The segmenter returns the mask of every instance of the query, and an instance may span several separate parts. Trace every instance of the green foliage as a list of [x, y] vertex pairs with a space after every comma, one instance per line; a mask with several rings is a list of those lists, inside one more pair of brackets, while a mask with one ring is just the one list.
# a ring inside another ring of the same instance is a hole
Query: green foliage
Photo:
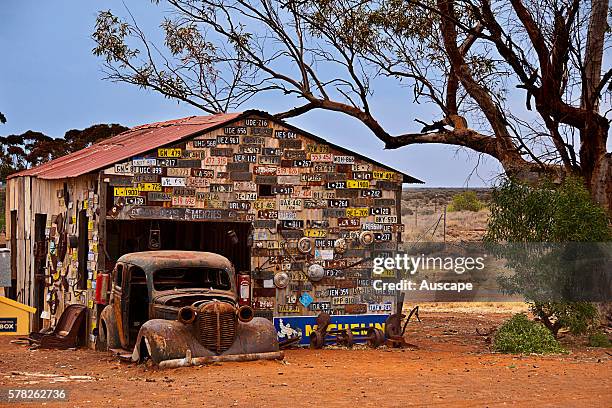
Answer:
[[547, 328], [556, 336], [560, 328], [567, 328], [572, 333], [577, 335], [581, 334], [585, 334], [593, 329], [597, 324], [598, 313], [596, 307], [592, 303], [586, 302], [534, 302], [529, 306], [532, 313], [540, 318]]
[[[523, 251], [502, 250], [501, 255], [515, 271], [514, 275], [502, 278], [500, 284], [509, 293], [522, 294], [531, 302], [531, 310], [555, 336], [563, 326], [575, 334], [583, 334], [589, 331], [596, 322], [598, 310], [589, 302], [574, 302], [582, 282], [588, 282], [586, 276], [595, 270], [602, 257], [594, 243], [610, 241], [611, 236], [608, 217], [604, 209], [593, 202], [581, 179], [569, 177], [558, 185], [546, 180], [538, 185], [530, 185], [507, 179], [492, 193], [491, 213], [485, 240], [492, 243], [536, 243], [529, 245], [518, 245]], [[568, 244], [568, 242], [583, 242], [588, 244]], [[550, 294], [560, 295], [557, 299]]]
[[602, 242], [611, 240], [611, 234], [608, 224], [608, 217], [604, 209], [593, 202], [581, 178], [569, 177], [558, 185], [546, 181], [534, 186], [508, 179], [493, 191], [492, 196], [491, 213], [485, 240], [492, 242]]
[[0, 136], [0, 180], [5, 180], [10, 174], [48, 161], [87, 147], [96, 142], [118, 134], [129, 128], [116, 124], [97, 124], [82, 130], [74, 129], [67, 131], [63, 138], [53, 138], [40, 132], [29, 130], [22, 134], [16, 135]]
[[589, 336], [589, 346], [594, 347], [600, 347], [607, 348], [612, 347], [612, 343], [604, 332], [595, 332]]
[[536, 353], [540, 354], [553, 353], [560, 353], [565, 351], [551, 334], [544, 326], [537, 322], [531, 321], [523, 314], [517, 314], [505, 322], [498, 330], [494, 337], [493, 346], [494, 350], [504, 353]]
[[461, 193], [460, 193], [453, 196], [451, 203], [448, 208], [448, 211], [467, 211], [478, 212], [486, 206], [477, 198], [476, 192], [472, 191], [466, 191]]

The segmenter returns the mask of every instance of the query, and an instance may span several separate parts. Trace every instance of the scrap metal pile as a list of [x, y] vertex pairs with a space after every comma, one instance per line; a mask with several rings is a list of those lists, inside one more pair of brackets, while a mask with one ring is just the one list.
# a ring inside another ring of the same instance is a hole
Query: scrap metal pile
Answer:
[[[351, 347], [356, 343], [363, 343], [372, 348], [378, 348], [384, 344], [388, 347], [397, 348], [410, 347], [417, 348], [417, 346], [406, 342], [404, 335], [408, 324], [414, 315], [420, 323], [419, 311], [419, 307], [415, 306], [407, 316], [401, 312], [404, 298], [403, 294], [398, 298], [397, 307], [398, 312], [390, 315], [385, 321], [384, 331], [376, 327], [370, 327], [366, 329], [360, 327], [354, 328], [349, 327], [342, 329], [330, 329], [331, 317], [327, 312], [321, 312], [316, 319], [317, 328], [310, 336], [310, 348], [315, 349], [320, 349], [328, 345], [335, 345], [347, 347]], [[403, 318], [407, 318], [403, 324], [402, 323]]]

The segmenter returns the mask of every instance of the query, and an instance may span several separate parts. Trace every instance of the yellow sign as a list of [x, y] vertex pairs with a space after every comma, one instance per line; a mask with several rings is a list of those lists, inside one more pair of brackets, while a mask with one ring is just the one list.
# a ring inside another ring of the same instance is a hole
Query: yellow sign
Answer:
[[306, 237], [319, 238], [323, 238], [327, 236], [327, 230], [319, 229], [305, 229], [304, 232], [304, 236]]
[[132, 197], [135, 196], [139, 196], [140, 192], [137, 188], [127, 187], [114, 187], [114, 196], [128, 196]]
[[370, 184], [369, 180], [347, 180], [346, 182], [347, 188], [369, 188]]
[[395, 173], [390, 171], [373, 171], [373, 177], [374, 179], [387, 180], [392, 180], [394, 179]]
[[378, 278], [396, 278], [397, 276], [396, 270], [386, 269], [381, 272], [382, 273], [377, 273], [373, 272], [373, 276], [374, 276]]
[[88, 222], [88, 230], [93, 230], [94, 228], [94, 222], [95, 221], [91, 220], [89, 221]]
[[369, 209], [367, 208], [346, 208], [346, 217], [368, 217], [369, 215]]
[[178, 148], [159, 148], [158, 151], [158, 157], [167, 158], [181, 158], [182, 154], [182, 149]]
[[138, 183], [137, 186], [137, 191], [154, 192], [160, 192], [162, 191], [162, 187], [161, 183]]
[[276, 202], [271, 200], [257, 200], [252, 202], [253, 208], [253, 209], [258, 210], [272, 210], [276, 209]]
[[307, 152], [310, 153], [321, 154], [328, 153], [329, 151], [329, 146], [325, 145], [308, 144], [306, 147]]

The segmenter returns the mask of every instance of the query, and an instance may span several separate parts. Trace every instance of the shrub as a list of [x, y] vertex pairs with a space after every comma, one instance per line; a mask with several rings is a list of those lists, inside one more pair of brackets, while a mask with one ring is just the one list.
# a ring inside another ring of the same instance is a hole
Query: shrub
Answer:
[[537, 185], [530, 185], [511, 179], [506, 180], [494, 189], [492, 193], [491, 211], [485, 240], [492, 242], [604, 242], [612, 240], [608, 216], [605, 210], [591, 199], [582, 179], [569, 177], [560, 184], [544, 181]]
[[485, 206], [482, 202], [478, 200], [476, 193], [473, 191], [467, 191], [454, 195], [450, 204], [447, 211], [471, 211], [476, 212], [481, 210]]
[[531, 321], [523, 314], [517, 314], [508, 320], [500, 327], [495, 335], [493, 344], [494, 350], [504, 353], [536, 353], [540, 354], [551, 353], [560, 353], [565, 351], [550, 332], [541, 324], [537, 322]]
[[605, 333], [601, 332], [597, 332], [592, 334], [589, 336], [589, 346], [594, 347], [606, 347], [604, 348], [612, 347], [612, 343], [608, 338]]
[[542, 322], [552, 333], [556, 337], [558, 332], [561, 328], [565, 328], [569, 329], [571, 333], [577, 335], [586, 333], [592, 330], [598, 323], [598, 313], [595, 305], [588, 302], [535, 302], [530, 305], [530, 310], [543, 321]]
[[[592, 260], [598, 261], [596, 245], [567, 245], [568, 242], [596, 243], [611, 241], [608, 215], [604, 209], [592, 201], [582, 179], [568, 176], [560, 185], [547, 180], [536, 184], [529, 184], [507, 179], [493, 191], [490, 216], [485, 241], [495, 243], [539, 243], [544, 245], [526, 246], [528, 254], [513, 258], [513, 247], [509, 246], [506, 254], [502, 254], [501, 258], [512, 259], [515, 275], [501, 278], [502, 287], [510, 294], [523, 294], [532, 303], [531, 310], [555, 336], [561, 327], [565, 327], [575, 334], [587, 333], [597, 319], [597, 310], [592, 304], [580, 301], [586, 298], [578, 296], [584, 288], [589, 289], [589, 272], [597, 270], [590, 267]], [[547, 243], [559, 243], [563, 245], [551, 246]], [[546, 248], [552, 249], [548, 251], [541, 251]], [[550, 294], [559, 296], [546, 296]]]

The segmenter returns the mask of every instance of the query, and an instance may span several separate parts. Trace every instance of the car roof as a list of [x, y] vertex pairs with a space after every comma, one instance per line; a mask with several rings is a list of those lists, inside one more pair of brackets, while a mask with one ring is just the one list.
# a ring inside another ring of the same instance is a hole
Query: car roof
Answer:
[[145, 270], [154, 270], [171, 267], [182, 266], [191, 266], [196, 267], [201, 266], [225, 269], [233, 269], [231, 262], [225, 257], [219, 254], [209, 252], [197, 251], [167, 250], [160, 250], [158, 251], [149, 251], [137, 252], [126, 254], [120, 257], [117, 262], [128, 263], [138, 266]]

